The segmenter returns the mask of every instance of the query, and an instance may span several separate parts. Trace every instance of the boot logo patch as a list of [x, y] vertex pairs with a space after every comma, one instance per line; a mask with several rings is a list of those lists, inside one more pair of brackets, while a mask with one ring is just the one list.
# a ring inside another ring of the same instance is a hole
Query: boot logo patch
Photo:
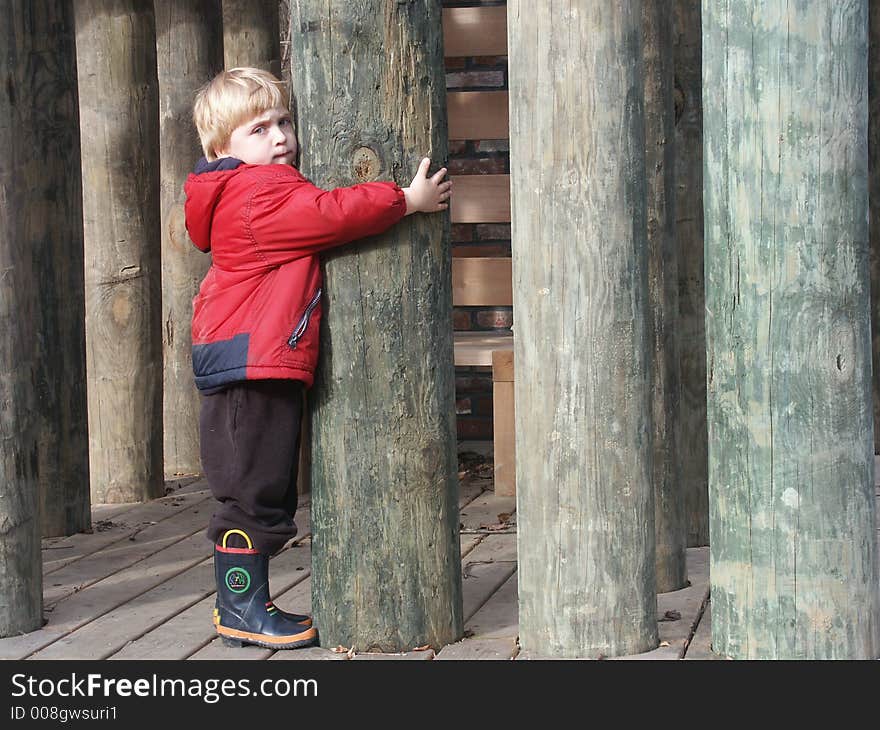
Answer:
[[248, 590], [251, 580], [249, 573], [245, 569], [238, 567], [232, 567], [227, 572], [225, 578], [227, 588], [234, 593], [239, 594]]

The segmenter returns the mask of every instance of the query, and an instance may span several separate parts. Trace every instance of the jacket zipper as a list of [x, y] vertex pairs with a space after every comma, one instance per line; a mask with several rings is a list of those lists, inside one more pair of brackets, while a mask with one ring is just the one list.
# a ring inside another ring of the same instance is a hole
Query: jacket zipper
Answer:
[[288, 346], [292, 349], [296, 349], [298, 343], [303, 336], [308, 326], [311, 317], [314, 310], [318, 304], [323, 290], [319, 288], [309, 303], [304, 313], [287, 342]]

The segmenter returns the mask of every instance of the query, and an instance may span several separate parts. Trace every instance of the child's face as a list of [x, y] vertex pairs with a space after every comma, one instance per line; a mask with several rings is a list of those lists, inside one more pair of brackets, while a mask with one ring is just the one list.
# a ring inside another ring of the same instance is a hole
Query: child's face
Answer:
[[293, 164], [297, 150], [297, 145], [292, 120], [288, 110], [282, 107], [274, 107], [248, 120], [233, 130], [227, 147], [219, 153], [217, 157], [234, 157], [248, 164]]

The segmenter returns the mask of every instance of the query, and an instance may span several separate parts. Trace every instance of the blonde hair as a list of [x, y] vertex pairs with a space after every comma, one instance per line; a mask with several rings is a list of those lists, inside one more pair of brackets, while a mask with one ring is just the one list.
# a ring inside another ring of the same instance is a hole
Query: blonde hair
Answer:
[[197, 92], [193, 109], [193, 118], [205, 156], [210, 161], [217, 159], [217, 153], [226, 147], [234, 130], [248, 120], [274, 107], [289, 108], [289, 97], [282, 81], [267, 71], [250, 67], [240, 67], [221, 72]]

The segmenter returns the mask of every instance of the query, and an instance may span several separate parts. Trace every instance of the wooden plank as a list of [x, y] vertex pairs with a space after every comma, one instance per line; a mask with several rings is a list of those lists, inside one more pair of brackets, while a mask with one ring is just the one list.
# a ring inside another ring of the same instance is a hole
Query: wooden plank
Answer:
[[684, 657], [685, 660], [725, 660], [727, 657], [722, 656], [712, 650], [711, 641], [712, 636], [711, 623], [711, 600], [707, 603], [701, 619]]
[[[683, 657], [687, 648], [687, 643], [700, 620], [700, 614], [709, 592], [709, 547], [687, 549], [687, 573], [690, 585], [680, 590], [657, 594], [659, 639], [661, 646], [649, 652], [612, 658], [624, 660], [676, 660]], [[673, 618], [677, 614], [681, 617], [677, 620]]]
[[469, 91], [455, 92], [449, 91], [447, 95], [447, 104], [449, 140], [507, 139], [509, 135], [508, 91]]
[[513, 351], [504, 350], [493, 352], [492, 360], [492, 368], [493, 382], [514, 382], [514, 355]]
[[143, 593], [160, 585], [205, 560], [211, 553], [212, 547], [202, 534], [198, 534], [177, 543], [124, 570], [118, 572], [66, 598], [55, 605], [51, 612], [47, 612], [48, 624], [39, 630], [24, 635], [0, 639], [0, 659], [22, 659], [43, 648], [110, 611], [116, 609]]
[[453, 306], [483, 306], [487, 305], [512, 306], [513, 301], [512, 284], [512, 272], [511, 257], [453, 257], [452, 262]]
[[518, 643], [514, 637], [485, 639], [466, 638], [454, 644], [447, 645], [435, 656], [435, 660], [510, 660], [515, 658], [519, 651]]
[[513, 350], [514, 345], [513, 334], [509, 332], [454, 332], [454, 364], [458, 367], [491, 366], [492, 360], [492, 353], [498, 350]]
[[509, 175], [462, 175], [453, 177], [454, 191], [451, 201], [451, 223], [508, 223], [511, 219], [510, 190]]
[[[511, 532], [515, 531], [515, 521], [516, 499], [513, 497], [498, 495], [488, 490], [460, 511], [461, 533], [476, 532], [494, 534], [499, 533], [499, 528]], [[506, 524], [506, 528], [501, 526]]]
[[507, 55], [506, 10], [504, 6], [486, 7], [444, 8], [442, 16], [444, 51], [444, 57], [483, 56]]
[[316, 646], [300, 648], [296, 650], [278, 651], [268, 658], [271, 661], [297, 661], [306, 660], [335, 661], [348, 660], [349, 658], [346, 652], [333, 652], [332, 650]]
[[492, 594], [482, 607], [466, 623], [466, 631], [472, 632], [473, 637], [482, 639], [503, 638], [509, 638], [516, 639], [519, 631], [517, 574], [513, 572], [500, 588]]
[[[212, 558], [208, 558], [199, 564], [175, 576], [65, 636], [29, 658], [43, 660], [78, 659], [99, 660], [104, 659], [120, 650], [135, 637], [142, 635], [159, 626], [181, 611], [213, 594], [215, 586]], [[204, 615], [205, 624], [210, 626], [211, 616], [210, 612]]]
[[202, 503], [160, 522], [147, 526], [141, 531], [106, 548], [67, 565], [49, 575], [44, 582], [44, 606], [51, 607], [67, 596], [80, 590], [136, 563], [188, 537], [204, 531], [209, 512]]
[[509, 578], [516, 571], [516, 535], [488, 535], [467, 557], [463, 562], [462, 574], [463, 592], [463, 615], [467, 629], [467, 622]]
[[434, 651], [430, 649], [421, 651], [412, 651], [397, 653], [377, 653], [373, 652], [355, 653], [351, 660], [432, 660], [434, 657]]
[[515, 418], [514, 391], [514, 382], [497, 382], [493, 382], [493, 431], [494, 453], [494, 486], [496, 495], [515, 496], [516, 476]]
[[95, 533], [80, 533], [65, 538], [45, 540], [43, 544], [43, 573], [45, 582], [52, 582], [47, 576], [75, 561], [126, 540], [150, 525], [159, 523], [199, 504], [204, 503], [212, 497], [209, 492], [201, 491], [187, 494], [170, 496], [140, 504], [134, 509], [125, 512], [107, 523], [95, 523]]
[[[211, 620], [215, 599], [215, 587], [212, 582], [210, 593], [203, 599], [176, 612], [169, 618], [137, 636], [132, 631], [130, 641], [108, 658], [113, 659], [155, 659], [182, 660], [196, 653], [217, 637]], [[270, 561], [270, 586], [273, 598], [282, 609], [291, 610], [286, 597], [291, 588], [308, 579], [310, 572], [310, 551], [307, 546], [292, 546]], [[150, 598], [152, 591], [144, 596]]]

